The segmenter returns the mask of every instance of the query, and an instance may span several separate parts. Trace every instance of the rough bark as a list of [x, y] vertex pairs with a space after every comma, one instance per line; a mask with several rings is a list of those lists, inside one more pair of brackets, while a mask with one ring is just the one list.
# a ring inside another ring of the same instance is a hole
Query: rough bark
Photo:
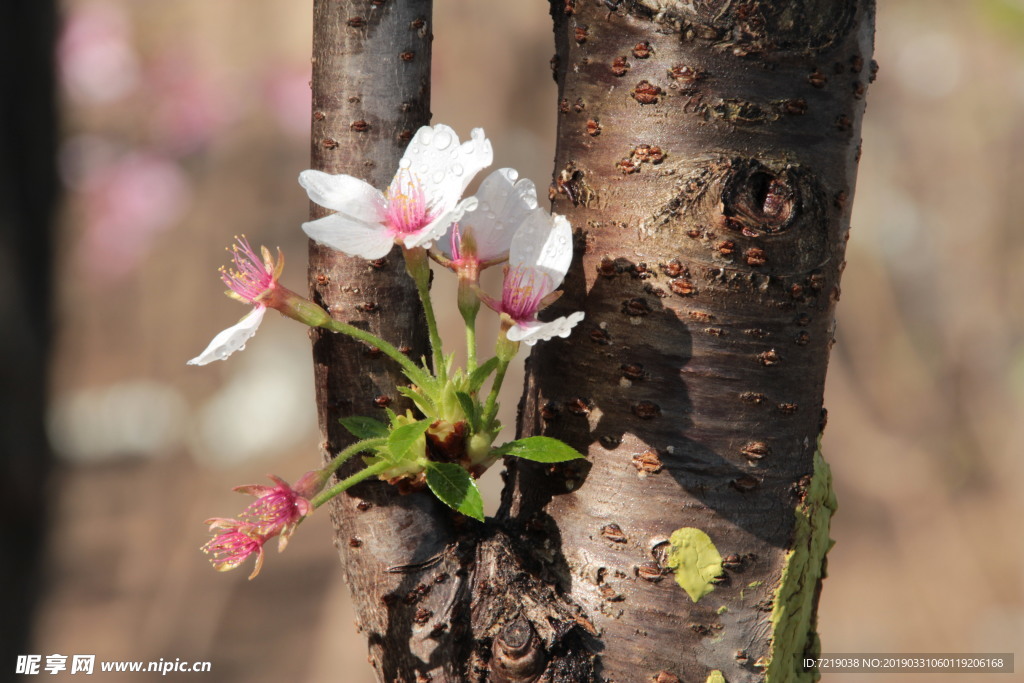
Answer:
[[[382, 189], [389, 184], [411, 135], [429, 120], [430, 26], [432, 3], [428, 0], [383, 3], [379, 0], [314, 1], [311, 167], [328, 172], [352, 174]], [[369, 639], [371, 660], [383, 680], [401, 680], [404, 673], [422, 668], [429, 655], [409, 639], [417, 606], [402, 598], [417, 586], [406, 573], [389, 573], [386, 568], [413, 565], [441, 552], [451, 534], [446, 517], [429, 495], [402, 496], [382, 482], [368, 482], [332, 502], [332, 517], [336, 530], [336, 541], [356, 605], [359, 627]], [[406, 347], [415, 359], [428, 352], [425, 327], [414, 286], [397, 251], [373, 264], [311, 243], [310, 252], [310, 287], [314, 299], [338, 318], [366, 328], [399, 347]], [[314, 332], [312, 336], [320, 425], [327, 457], [352, 441], [337, 419], [349, 415], [377, 415], [385, 404], [403, 411], [404, 406], [394, 387], [404, 379], [388, 357], [338, 334]], [[311, 204], [311, 218], [320, 218], [328, 211]]]
[[[827, 541], [827, 521], [833, 506], [825, 465], [816, 462], [817, 439], [825, 421], [822, 394], [853, 194], [864, 92], [872, 76], [873, 1], [807, 0], [797, 3], [552, 0], [557, 52], [553, 64], [561, 95], [553, 210], [568, 215], [575, 229], [577, 258], [553, 315], [584, 309], [584, 327], [567, 339], [539, 345], [530, 357], [520, 428], [523, 433], [557, 436], [589, 453], [589, 462], [558, 470], [521, 463], [513, 469], [514, 488], [506, 493], [506, 510], [527, 539], [547, 550], [566, 596], [581, 606], [594, 627], [599, 679], [616, 681], [673, 680], [703, 681], [716, 669], [730, 682], [803, 679], [794, 658], [818, 646], [813, 624]], [[711, 593], [694, 603], [675, 581], [665, 557], [672, 531], [687, 527], [706, 531], [724, 559], [724, 573]]]
[[[334, 501], [332, 512], [338, 546], [355, 603], [359, 628], [369, 640], [371, 661], [381, 681], [531, 681], [546, 670], [556, 680], [572, 682], [590, 679], [592, 654], [581, 646], [579, 610], [556, 594], [555, 582], [531, 555], [498, 528], [462, 519], [424, 492], [403, 495], [383, 482], [365, 482]], [[382, 189], [389, 183], [411, 134], [429, 120], [430, 2], [316, 1], [314, 5], [312, 166], [318, 170], [355, 175]], [[426, 328], [412, 282], [396, 249], [387, 259], [371, 264], [313, 244], [310, 250], [310, 286], [313, 298], [339, 319], [364, 326], [418, 358], [427, 352]], [[405, 409], [394, 388], [405, 381], [387, 358], [335, 334], [312, 334], [320, 424], [327, 456], [352, 441], [337, 421], [340, 416], [374, 414], [383, 405]], [[314, 204], [310, 217], [317, 218], [327, 213]]]
[[[822, 393], [854, 180], [862, 100], [871, 72], [872, 2], [806, 1], [779, 8], [756, 1], [707, 3], [553, 0], [561, 117], [552, 200], [576, 227], [577, 259], [554, 315], [582, 308], [588, 318], [570, 339], [540, 344], [531, 358], [520, 431], [555, 435], [590, 453], [588, 462], [556, 467], [512, 466], [500, 517], [483, 525], [456, 518], [427, 494], [402, 495], [380, 482], [362, 484], [333, 506], [338, 543], [380, 680], [479, 681], [704, 680], [716, 669], [730, 681], [799, 679], [795, 658], [817, 646], [813, 623], [834, 501], [815, 445], [823, 424]], [[429, 2], [315, 2], [313, 167], [357, 175], [381, 188], [389, 182], [409, 135], [428, 120]], [[310, 274], [312, 294], [338, 318], [358, 322], [420, 356], [426, 349], [414, 291], [396, 255], [375, 265], [312, 246]], [[349, 441], [336, 419], [394, 400], [398, 376], [389, 361], [335, 335], [313, 337], [321, 424], [328, 454]], [[724, 557], [724, 573], [696, 604], [673, 580], [668, 550], [671, 533], [684, 527], [705, 531]]]
[[57, 198], [56, 147], [57, 118], [54, 91], [53, 49], [56, 30], [56, 10], [52, 1], [18, 2], [5, 3], [0, 11], [0, 141], [0, 286], [5, 294], [0, 301], [3, 331], [0, 335], [0, 357], [5, 359], [0, 375], [0, 535], [0, 543], [6, 559], [0, 568], [0, 584], [8, 588], [0, 610], [0, 659], [12, 667], [17, 655], [27, 653], [34, 605], [40, 593], [42, 556], [47, 536], [47, 478], [53, 461], [44, 429], [48, 362], [51, 337], [51, 263], [53, 218]]

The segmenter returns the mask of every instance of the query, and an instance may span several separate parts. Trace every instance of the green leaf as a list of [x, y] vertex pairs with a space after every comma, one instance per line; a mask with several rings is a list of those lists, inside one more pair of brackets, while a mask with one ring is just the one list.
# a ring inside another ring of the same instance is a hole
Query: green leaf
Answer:
[[383, 423], [373, 418], [362, 416], [343, 417], [339, 421], [348, 431], [360, 440], [375, 438], [388, 437], [388, 427]]
[[425, 414], [436, 414], [436, 408], [433, 401], [430, 397], [419, 392], [410, 387], [401, 386], [396, 389], [399, 393], [413, 401], [420, 410]]
[[465, 415], [469, 421], [472, 431], [476, 432], [480, 430], [480, 415], [479, 406], [475, 400], [468, 394], [464, 392], [458, 391], [455, 394]]
[[394, 429], [388, 437], [388, 451], [393, 462], [399, 462], [408, 459], [410, 450], [423, 435], [429, 426], [429, 421], [423, 420], [417, 422], [403, 425]]
[[700, 529], [686, 527], [675, 530], [670, 537], [670, 547], [667, 558], [667, 565], [674, 570], [677, 583], [681, 586], [695, 603], [715, 588], [714, 580], [722, 573], [722, 559], [716, 547], [708, 535]]
[[468, 387], [469, 392], [477, 392], [485, 381], [495, 370], [499, 362], [498, 357], [493, 357], [477, 367], [470, 375], [468, 379]]
[[482, 497], [476, 483], [467, 471], [459, 465], [452, 463], [436, 463], [432, 462], [427, 465], [426, 476], [427, 484], [433, 493], [444, 503], [459, 512], [482, 522], [484, 518]]
[[497, 449], [498, 455], [509, 455], [537, 462], [548, 463], [562, 462], [585, 457], [585, 456], [560, 440], [543, 436], [534, 436], [506, 443]]

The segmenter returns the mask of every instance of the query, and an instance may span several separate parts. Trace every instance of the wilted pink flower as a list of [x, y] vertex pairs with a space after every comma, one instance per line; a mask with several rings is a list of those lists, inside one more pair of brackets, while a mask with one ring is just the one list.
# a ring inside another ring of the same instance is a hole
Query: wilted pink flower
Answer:
[[293, 488], [285, 481], [273, 475], [268, 475], [276, 486], [250, 485], [235, 487], [235, 491], [255, 496], [259, 498], [247, 507], [239, 517], [243, 522], [252, 526], [259, 535], [268, 537], [279, 535], [282, 550], [300, 521], [314, 510], [309, 499], [322, 488], [326, 478], [320, 470], [306, 473]]
[[237, 519], [223, 518], [213, 518], [205, 521], [216, 535], [202, 547], [203, 551], [211, 556], [211, 562], [217, 571], [226, 571], [236, 568], [251, 555], [257, 554], [256, 564], [250, 578], [254, 578], [260, 571], [264, 559], [263, 545], [276, 535], [279, 539], [279, 550], [284, 550], [291, 535], [301, 520], [313, 512], [313, 507], [310, 498], [322, 489], [330, 475], [325, 470], [314, 470], [303, 475], [294, 487], [278, 477], [269, 475], [275, 486], [251, 485], [235, 487], [235, 491], [255, 496], [257, 500], [250, 504]]
[[251, 555], [256, 554], [257, 556], [253, 572], [249, 575], [250, 580], [256, 577], [261, 569], [264, 557], [263, 546], [269, 537], [259, 535], [252, 525], [237, 520], [224, 518], [214, 518], [206, 521], [210, 526], [210, 532], [219, 532], [200, 549], [211, 556], [211, 563], [217, 571], [228, 571], [237, 567]]
[[302, 227], [309, 237], [319, 243], [351, 255], [371, 259], [383, 258], [397, 242], [406, 248], [429, 247], [442, 236], [448, 226], [476, 203], [475, 199], [459, 200], [472, 178], [493, 160], [492, 148], [482, 129], [473, 129], [470, 140], [463, 143], [449, 126], [440, 124], [418, 129], [399, 163], [399, 168], [385, 194], [358, 178], [343, 174], [333, 175], [314, 170], [302, 171], [298, 180], [313, 202], [337, 212], [320, 219], [304, 223]]

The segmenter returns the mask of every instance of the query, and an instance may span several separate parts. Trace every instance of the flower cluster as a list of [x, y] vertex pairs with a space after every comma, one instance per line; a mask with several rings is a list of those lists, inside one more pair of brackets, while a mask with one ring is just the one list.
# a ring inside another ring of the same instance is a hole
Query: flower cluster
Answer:
[[[335, 212], [301, 226], [314, 242], [356, 257], [379, 260], [399, 245], [423, 306], [431, 345], [430, 363], [417, 364], [385, 340], [329, 315], [324, 309], [279, 285], [284, 258], [263, 248], [259, 256], [243, 237], [233, 248], [233, 268], [221, 270], [230, 296], [254, 307], [238, 324], [223, 331], [189, 364], [202, 365], [244, 348], [269, 308], [311, 326], [348, 335], [378, 349], [398, 363], [411, 384], [397, 388], [416, 408], [399, 415], [385, 408], [387, 421], [369, 417], [345, 417], [341, 423], [358, 439], [323, 468], [307, 476], [294, 488], [273, 476], [276, 486], [248, 486], [235, 489], [258, 497], [238, 518], [217, 518], [206, 521], [215, 535], [204, 547], [218, 570], [232, 569], [255, 553], [258, 574], [266, 541], [277, 536], [282, 548], [303, 518], [325, 501], [368, 477], [378, 477], [408, 492], [428, 487], [443, 502], [463, 514], [483, 521], [483, 503], [474, 479], [500, 458], [510, 456], [551, 463], [583, 457], [571, 447], [549, 437], [531, 437], [493, 446], [500, 429], [497, 399], [506, 371], [520, 345], [567, 336], [584, 315], [581, 311], [542, 322], [540, 312], [555, 300], [574, 255], [570, 222], [539, 207], [535, 185], [510, 168], [497, 169], [483, 180], [475, 196], [462, 198], [471, 180], [494, 160], [491, 144], [479, 128], [463, 143], [449, 126], [437, 125], [419, 129], [412, 139], [388, 188], [383, 192], [352, 176], [308, 170], [298, 176], [311, 201]], [[458, 276], [458, 308], [466, 325], [467, 367], [453, 368], [453, 356], [444, 354], [431, 298], [429, 258]], [[476, 325], [481, 303], [499, 314], [500, 326], [494, 356], [483, 362], [477, 360]], [[490, 296], [480, 287], [480, 271], [506, 262], [501, 296]], [[311, 499], [348, 458], [362, 453], [365, 467]]]
[[429, 247], [445, 234], [433, 256], [460, 276], [460, 283], [477, 284], [480, 269], [509, 260], [500, 301], [482, 294], [481, 300], [503, 316], [503, 329], [510, 341], [531, 344], [557, 336], [565, 337], [584, 316], [581, 311], [545, 324], [538, 321], [538, 311], [551, 302], [572, 261], [571, 227], [565, 218], [539, 208], [534, 184], [527, 179], [519, 179], [516, 170], [502, 167], [485, 178], [475, 196], [459, 202], [459, 198], [475, 174], [492, 162], [491, 145], [480, 128], [472, 132], [471, 140], [461, 144], [451, 128], [442, 124], [421, 128], [410, 142], [386, 196], [360, 180], [347, 175], [332, 175], [310, 170], [300, 174], [299, 181], [313, 202], [337, 212], [302, 226], [310, 239], [350, 255], [371, 259], [385, 256], [396, 243], [406, 248]]
[[227, 571], [237, 567], [253, 554], [257, 556], [254, 569], [249, 578], [257, 576], [263, 565], [263, 545], [275, 536], [279, 538], [279, 550], [284, 550], [291, 535], [301, 521], [314, 510], [310, 500], [324, 485], [329, 474], [317, 469], [304, 475], [294, 487], [278, 477], [270, 475], [276, 486], [252, 485], [236, 487], [235, 491], [258, 497], [236, 518], [214, 518], [206, 520], [211, 532], [216, 532], [215, 536], [203, 546], [202, 550], [211, 556], [211, 562], [217, 571]]

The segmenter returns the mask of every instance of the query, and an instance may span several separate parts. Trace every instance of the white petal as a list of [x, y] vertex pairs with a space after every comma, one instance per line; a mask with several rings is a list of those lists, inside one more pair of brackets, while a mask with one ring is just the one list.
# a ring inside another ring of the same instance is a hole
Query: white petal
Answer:
[[236, 351], [244, 349], [247, 342], [256, 332], [263, 319], [267, 309], [263, 306], [257, 306], [236, 324], [218, 333], [204, 351], [196, 357], [188, 361], [188, 365], [205, 365], [213, 361], [225, 359]]
[[431, 247], [434, 242], [439, 242], [440, 250], [450, 257], [450, 228], [453, 223], [460, 221], [465, 213], [476, 208], [477, 204], [477, 197], [469, 197], [461, 201], [450, 211], [443, 214], [416, 233], [408, 236], [404, 240], [405, 246], [409, 248], [420, 246], [427, 248]]
[[[467, 212], [459, 226], [464, 231], [471, 227], [477, 246], [477, 255], [480, 260], [492, 260], [507, 257], [513, 236], [520, 225], [538, 206], [535, 185], [527, 178], [518, 179], [518, 173], [509, 167], [493, 171], [481, 184], [475, 197], [478, 201], [477, 209]], [[450, 237], [444, 244], [450, 243]]]
[[340, 214], [332, 214], [317, 220], [303, 223], [302, 228], [309, 237], [318, 243], [335, 249], [352, 256], [356, 256], [372, 260], [382, 258], [389, 253], [395, 240], [383, 225], [365, 223]]
[[520, 341], [532, 346], [539, 341], [546, 341], [556, 336], [565, 338], [569, 336], [573, 327], [584, 318], [584, 312], [578, 311], [566, 316], [560, 317], [552, 321], [543, 323], [536, 321], [529, 323], [517, 323], [508, 330], [507, 336], [510, 341]]
[[509, 263], [511, 267], [522, 266], [535, 269], [547, 275], [549, 287], [542, 296], [557, 288], [562, 282], [572, 260], [572, 237], [570, 224], [565, 217], [557, 214], [551, 214], [539, 208], [529, 214], [523, 222], [512, 239], [510, 248]]
[[306, 170], [299, 174], [299, 184], [306, 190], [310, 200], [319, 205], [365, 222], [379, 222], [386, 207], [386, 202], [383, 194], [367, 183], [357, 178], [345, 174], [334, 175], [315, 170]]
[[478, 172], [492, 163], [493, 155], [491, 144], [486, 138], [482, 129], [473, 129], [470, 140], [460, 144], [458, 137], [452, 128], [442, 123], [431, 127], [422, 127], [411, 140], [400, 162], [399, 172], [406, 171], [418, 181], [428, 203], [435, 210], [446, 212], [454, 207], [470, 182]]

